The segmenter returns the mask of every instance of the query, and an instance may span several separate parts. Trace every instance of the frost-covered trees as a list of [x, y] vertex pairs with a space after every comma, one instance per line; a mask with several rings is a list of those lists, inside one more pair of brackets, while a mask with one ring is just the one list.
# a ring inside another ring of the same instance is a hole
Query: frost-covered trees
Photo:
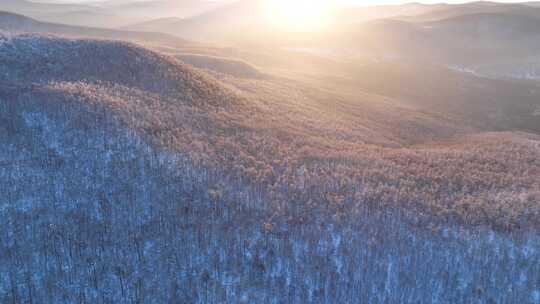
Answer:
[[[294, 126], [263, 128], [252, 121], [261, 117], [261, 101], [241, 97], [215, 80], [196, 73], [158, 55], [124, 44], [49, 40], [30, 36], [14, 43], [15, 50], [0, 46], [0, 54], [6, 73], [0, 75], [0, 259], [0, 303], [372, 303], [535, 303], [540, 295], [540, 241], [533, 231], [538, 223], [538, 178], [540, 163], [537, 135], [509, 133], [476, 135], [439, 145], [410, 148], [394, 148], [358, 143], [348, 130], [336, 139], [330, 129], [320, 137], [308, 118]], [[119, 71], [100, 77], [109, 68], [97, 65], [78, 70], [72, 47], [102, 54], [110, 52], [126, 62], [126, 71], [141, 69], [116, 82]], [[68, 53], [70, 69], [85, 75], [55, 73], [62, 54]], [[137, 65], [122, 57], [125, 51], [143, 59]], [[20, 73], [20, 69], [33, 71], [32, 75]]]

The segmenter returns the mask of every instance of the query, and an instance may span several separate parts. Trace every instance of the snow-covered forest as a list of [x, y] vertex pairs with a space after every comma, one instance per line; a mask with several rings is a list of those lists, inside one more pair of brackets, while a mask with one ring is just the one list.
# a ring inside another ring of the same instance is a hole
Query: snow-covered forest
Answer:
[[195, 165], [178, 155], [153, 149], [135, 135], [119, 131], [112, 135], [104, 135], [108, 122], [100, 117], [99, 128], [77, 130], [69, 118], [77, 116], [69, 106], [61, 111], [36, 111], [37, 102], [23, 101], [16, 106], [3, 98], [1, 119], [13, 121], [2, 141], [0, 181], [3, 192], [0, 244], [0, 299], [2, 303], [370, 303], [537, 303], [540, 299], [540, 240], [535, 234], [502, 234], [485, 229], [472, 232], [453, 226], [439, 226], [430, 231], [409, 221], [398, 211], [367, 206], [338, 218], [324, 213], [310, 213], [307, 223], [295, 223], [295, 209], [286, 212], [293, 220], [277, 219], [270, 228], [264, 224], [272, 215], [272, 204], [264, 194], [244, 185], [241, 181], [229, 180], [220, 172]]
[[[485, 115], [483, 107], [473, 108], [476, 116], [442, 115], [435, 111], [420, 111], [375, 94], [353, 101], [332, 93], [268, 77], [250, 79], [203, 72], [167, 56], [129, 43], [26, 35], [0, 35], [0, 266], [0, 303], [485, 303], [540, 303], [540, 239], [536, 232], [540, 222], [540, 136], [520, 129], [519, 119], [527, 109], [536, 109], [534, 94], [524, 95], [527, 102], [512, 110], [501, 98]], [[526, 86], [482, 80], [483, 85], [503, 84], [515, 90]], [[495, 129], [484, 121], [504, 122]]]

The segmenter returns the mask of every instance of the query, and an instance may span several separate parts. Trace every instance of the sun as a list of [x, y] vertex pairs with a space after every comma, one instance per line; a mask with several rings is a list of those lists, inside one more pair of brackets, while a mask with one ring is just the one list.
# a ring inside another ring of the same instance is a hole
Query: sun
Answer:
[[330, 22], [332, 9], [331, 0], [265, 0], [264, 2], [266, 11], [271, 22], [276, 26], [293, 31], [309, 31], [318, 30], [325, 26]]

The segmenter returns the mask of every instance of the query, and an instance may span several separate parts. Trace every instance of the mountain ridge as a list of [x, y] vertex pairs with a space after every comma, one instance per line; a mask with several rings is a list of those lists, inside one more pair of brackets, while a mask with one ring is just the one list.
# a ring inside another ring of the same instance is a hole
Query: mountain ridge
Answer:
[[108, 39], [127, 40], [137, 41], [140, 43], [145, 43], [174, 46], [184, 46], [195, 43], [173, 36], [161, 33], [148, 33], [107, 29], [99, 28], [83, 27], [52, 23], [42, 22], [26, 16], [9, 12], [0, 11], [0, 30], [16, 32], [23, 32], [46, 33], [53, 34], [76, 37], [82, 37]]

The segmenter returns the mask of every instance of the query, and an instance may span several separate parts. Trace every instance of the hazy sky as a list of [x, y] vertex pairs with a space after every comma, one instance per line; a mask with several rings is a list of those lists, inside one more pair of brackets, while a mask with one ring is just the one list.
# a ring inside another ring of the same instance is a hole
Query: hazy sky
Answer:
[[[472, 2], [474, 1], [469, 1], [449, 0], [445, 0], [447, 1], [441, 0], [424, 1], [406, 0], [345, 0], [344, 2], [350, 3], [353, 4], [395, 4], [415, 2], [425, 3], [429, 4], [436, 3], [461, 3]], [[512, 2], [516, 3], [521, 2], [526, 2], [522, 0], [502, 0], [500, 1], [492, 1], [495, 2]]]
[[[342, 2], [352, 4], [395, 4], [412, 2], [431, 3], [439, 3], [443, 2], [448, 3], [459, 3], [470, 2], [472, 1], [449, 0], [444, 1], [444, 0], [427, 0], [422, 1], [422, 0], [418, 1], [414, 0], [336, 0], [336, 2]], [[98, 2], [103, 0], [45, 0], [42, 2], [54, 2], [75, 3]], [[522, 0], [501, 0], [495, 2], [525, 2]], [[31, 0], [35, 2], [40, 2], [40, 0]], [[219, 0], [205, 0], [208, 1], [221, 1]], [[146, 1], [144, 0], [131, 0], [134, 1]]]

